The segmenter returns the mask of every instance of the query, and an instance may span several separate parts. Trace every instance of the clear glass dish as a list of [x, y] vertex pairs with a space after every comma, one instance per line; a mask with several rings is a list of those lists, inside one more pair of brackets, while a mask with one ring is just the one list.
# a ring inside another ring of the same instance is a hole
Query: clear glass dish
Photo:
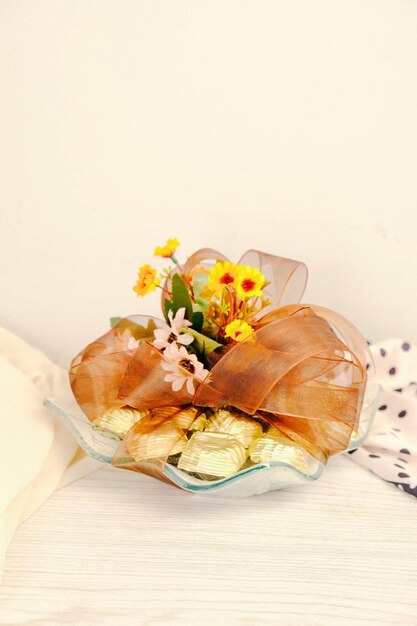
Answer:
[[[164, 467], [164, 474], [181, 489], [196, 493], [216, 494], [235, 497], [243, 497], [262, 493], [316, 480], [320, 477], [325, 468], [324, 464], [305, 452], [305, 468], [304, 472], [287, 461], [275, 461], [257, 464], [242, 470], [230, 477], [212, 481], [207, 481], [195, 478], [167, 462]], [[94, 429], [91, 423], [75, 402], [67, 398], [65, 403], [53, 398], [47, 398], [44, 402], [45, 406], [55, 413], [65, 424], [72, 433], [81, 447], [87, 454], [104, 463], [111, 464], [113, 455], [120, 442], [118, 437]], [[375, 414], [381, 389], [380, 385], [373, 383], [367, 386], [358, 428], [352, 435], [349, 445], [348, 451], [358, 448], [365, 440], [371, 427]]]

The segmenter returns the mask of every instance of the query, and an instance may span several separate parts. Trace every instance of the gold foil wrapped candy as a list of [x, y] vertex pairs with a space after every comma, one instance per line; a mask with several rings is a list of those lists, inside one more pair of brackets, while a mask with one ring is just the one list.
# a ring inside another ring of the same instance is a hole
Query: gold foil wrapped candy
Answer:
[[215, 413], [206, 429], [206, 432], [218, 432], [233, 435], [243, 447], [247, 448], [256, 438], [261, 436], [263, 432], [262, 426], [256, 421], [248, 417], [244, 417], [242, 413], [231, 410], [220, 409]]
[[230, 476], [237, 472], [244, 463], [247, 457], [247, 452], [235, 437], [229, 434], [203, 431], [196, 431], [188, 441], [182, 453], [178, 463], [178, 468], [190, 472], [218, 477], [225, 477]]
[[[173, 421], [177, 424], [176, 425], [185, 430], [192, 430], [196, 429], [195, 424], [201, 420], [206, 418], [204, 414], [199, 414], [202, 412], [196, 407], [191, 406], [182, 410], [176, 414]], [[158, 411], [162, 411], [159, 408]]]
[[265, 463], [273, 461], [286, 463], [305, 473], [309, 470], [305, 454], [303, 450], [272, 427], [268, 432], [254, 441], [249, 448], [249, 452], [251, 461], [256, 464], [261, 463]]
[[137, 462], [151, 459], [164, 458], [181, 453], [187, 445], [187, 438], [181, 429], [172, 422], [168, 422], [151, 432], [141, 434], [132, 438], [127, 445], [127, 449], [129, 453]]
[[191, 431], [201, 431], [205, 430], [210, 423], [210, 418], [203, 412], [194, 420], [189, 429]]
[[148, 412], [155, 418], [161, 420], [172, 417], [172, 421], [175, 425], [184, 430], [188, 430], [190, 428], [199, 412], [199, 408], [191, 406], [181, 409], [179, 407], [171, 406], [161, 407]]
[[[143, 460], [160, 458], [162, 459], [179, 454], [185, 447], [187, 440], [185, 433], [194, 423], [199, 413], [199, 409], [191, 406], [180, 410], [176, 407], [169, 406], [160, 408], [147, 412], [153, 419], [163, 421], [164, 419], [168, 420], [151, 431], [140, 434], [134, 433], [127, 443], [127, 450], [132, 457], [138, 462]], [[168, 419], [171, 415], [173, 419]]]
[[149, 410], [141, 411], [130, 408], [120, 408], [107, 413], [97, 418], [93, 422], [93, 428], [104, 432], [110, 434], [116, 435], [119, 439], [123, 439], [133, 425], [149, 414]]

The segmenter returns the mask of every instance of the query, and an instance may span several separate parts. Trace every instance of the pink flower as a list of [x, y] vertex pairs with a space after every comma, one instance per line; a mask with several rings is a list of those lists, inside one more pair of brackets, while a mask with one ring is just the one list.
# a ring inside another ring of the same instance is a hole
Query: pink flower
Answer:
[[195, 380], [203, 381], [210, 372], [204, 368], [202, 363], [198, 361], [196, 355], [192, 354], [188, 354], [187, 350], [182, 345], [179, 349], [173, 342], [164, 351], [164, 356], [165, 360], [162, 364], [162, 368], [169, 373], [164, 377], [164, 381], [172, 383], [172, 391], [179, 391], [186, 383], [186, 388], [189, 394], [193, 395], [195, 390], [194, 385]]
[[184, 332], [192, 323], [185, 319], [185, 307], [181, 307], [177, 312], [173, 319], [172, 309], [168, 312], [168, 318], [171, 325], [164, 324], [162, 328], [158, 328], [154, 332], [155, 339], [152, 344], [157, 348], [161, 350], [168, 348], [171, 344], [178, 344], [187, 345], [191, 344], [194, 339], [192, 335]]

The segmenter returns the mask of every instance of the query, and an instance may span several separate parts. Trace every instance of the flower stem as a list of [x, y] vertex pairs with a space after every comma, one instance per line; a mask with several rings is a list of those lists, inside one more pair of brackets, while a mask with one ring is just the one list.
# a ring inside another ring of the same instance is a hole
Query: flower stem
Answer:
[[183, 271], [183, 267], [182, 266], [178, 261], [174, 255], [173, 256], [172, 254], [171, 259], [177, 266], [180, 270], [181, 272]]
[[171, 298], [172, 296], [171, 292], [167, 289], [166, 288], [161, 286], [162, 285], [157, 285], [158, 289], [159, 288]]
[[229, 301], [229, 309], [228, 322], [232, 322], [235, 316], [235, 298], [233, 288], [232, 290], [229, 286], [227, 289]]

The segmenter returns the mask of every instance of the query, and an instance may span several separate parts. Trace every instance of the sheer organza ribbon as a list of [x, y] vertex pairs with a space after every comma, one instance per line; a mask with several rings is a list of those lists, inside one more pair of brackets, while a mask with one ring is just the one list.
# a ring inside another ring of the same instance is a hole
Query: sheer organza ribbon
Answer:
[[[307, 267], [299, 262], [250, 249], [238, 263], [259, 268], [269, 282], [264, 294], [273, 302], [257, 321], [254, 335], [238, 343], [217, 360], [205, 382], [195, 380], [195, 393], [192, 397], [185, 388], [176, 393], [164, 379], [166, 373], [161, 366], [164, 354], [152, 345], [154, 329], [162, 325], [162, 320], [146, 316], [133, 316], [122, 320], [110, 331], [84, 349], [73, 361], [70, 370], [70, 381], [75, 398], [89, 419], [93, 420], [114, 409], [129, 407], [151, 411], [131, 428], [114, 455], [113, 465], [152, 475], [169, 482], [162, 471], [170, 452], [161, 457], [137, 462], [132, 459], [129, 450], [140, 437], [150, 433], [164, 435], [170, 428], [173, 449], [205, 407], [218, 408], [230, 405], [249, 414], [256, 413], [287, 437], [323, 463], [332, 455], [346, 449], [353, 430], [357, 427], [366, 384], [366, 363], [371, 360], [367, 342], [350, 322], [336, 312], [315, 305], [297, 304], [303, 295], [307, 279]], [[192, 277], [194, 272], [208, 271], [219, 260], [228, 260], [222, 254], [210, 249], [202, 249], [190, 256], [183, 268], [183, 275]], [[130, 348], [129, 337], [139, 340], [139, 347]]]

